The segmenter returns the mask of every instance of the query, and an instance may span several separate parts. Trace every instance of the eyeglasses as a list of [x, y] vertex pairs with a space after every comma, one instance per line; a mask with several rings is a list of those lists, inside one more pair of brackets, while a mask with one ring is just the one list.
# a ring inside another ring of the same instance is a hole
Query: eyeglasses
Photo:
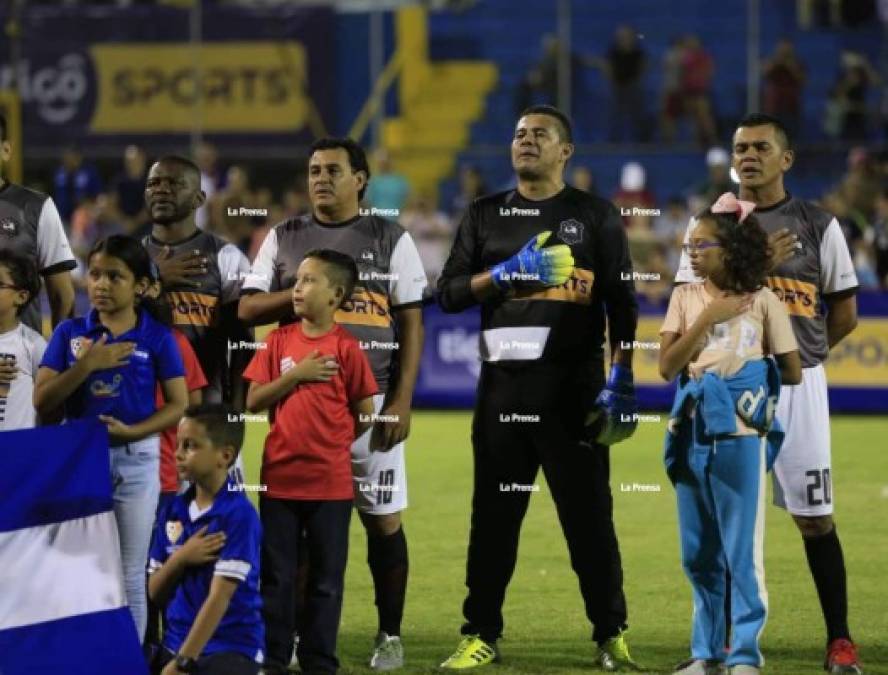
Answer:
[[4, 283], [5, 282], [0, 282], [0, 289], [5, 289], [20, 290], [19, 287], [12, 284]]
[[719, 242], [696, 242], [692, 243], [682, 244], [682, 250], [686, 253], [690, 253], [695, 250], [701, 251], [722, 246]]

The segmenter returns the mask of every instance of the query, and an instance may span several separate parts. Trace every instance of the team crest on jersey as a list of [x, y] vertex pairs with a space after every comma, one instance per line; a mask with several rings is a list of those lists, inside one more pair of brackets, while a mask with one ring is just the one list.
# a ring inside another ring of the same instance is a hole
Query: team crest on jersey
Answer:
[[557, 236], [567, 245], [572, 245], [580, 243], [583, 237], [583, 224], [575, 219], [569, 219], [560, 223]]
[[92, 343], [91, 339], [81, 336], [70, 339], [70, 346], [71, 352], [75, 359], [80, 359]]
[[120, 387], [124, 377], [119, 373], [112, 378], [111, 382], [99, 379], [93, 381], [90, 386], [90, 393], [97, 398], [109, 398], [118, 396]]
[[367, 263], [374, 263], [376, 258], [375, 252], [370, 248], [364, 248], [359, 255], [361, 261]]
[[0, 222], [0, 233], [9, 237], [15, 237], [18, 233], [18, 228], [17, 224], [14, 220], [8, 219], [2, 219]]
[[183, 524], [179, 521], [167, 521], [165, 525], [166, 536], [171, 544], [175, 544], [183, 534]]

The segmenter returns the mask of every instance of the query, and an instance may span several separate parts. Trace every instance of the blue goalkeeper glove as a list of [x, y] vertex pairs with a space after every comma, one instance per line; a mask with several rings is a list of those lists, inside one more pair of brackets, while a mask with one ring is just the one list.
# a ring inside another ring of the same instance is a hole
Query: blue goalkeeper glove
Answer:
[[629, 368], [618, 364], [612, 364], [607, 383], [596, 399], [595, 406], [586, 421], [587, 433], [598, 443], [609, 446], [629, 438], [634, 432], [637, 426], [636, 416], [638, 411], [632, 372]]
[[547, 286], [555, 286], [563, 284], [569, 279], [574, 267], [574, 260], [569, 247], [561, 244], [541, 249], [552, 233], [550, 231], [540, 233], [531, 238], [519, 252], [507, 260], [496, 265], [490, 269], [494, 283], [500, 289], [506, 291], [512, 288], [514, 282], [526, 282]]

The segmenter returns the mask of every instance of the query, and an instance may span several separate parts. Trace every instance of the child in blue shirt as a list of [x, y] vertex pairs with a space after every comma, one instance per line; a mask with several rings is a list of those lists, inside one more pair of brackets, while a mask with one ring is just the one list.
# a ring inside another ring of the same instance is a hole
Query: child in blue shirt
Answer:
[[[119, 534], [127, 599], [141, 640], [147, 623], [144, 570], [159, 492], [159, 431], [177, 424], [188, 402], [182, 359], [171, 330], [153, 316], [154, 305], [146, 293], [155, 276], [147, 251], [134, 239], [117, 234], [97, 242], [88, 256], [87, 290], [93, 308], [87, 316], [64, 321], [55, 329], [41, 361], [34, 389], [34, 405], [43, 421], [97, 417], [107, 425], [110, 437], [110, 456], [114, 498], [114, 511]], [[155, 406], [155, 386], [160, 381], [166, 403], [157, 410]]]
[[256, 675], [263, 660], [264, 634], [259, 591], [260, 521], [255, 509], [228, 473], [238, 454], [244, 438], [244, 424], [225, 404], [205, 404], [189, 408], [179, 425], [176, 458], [180, 476], [192, 482], [191, 487], [168, 504], [159, 515], [149, 558], [149, 595], [152, 601], [166, 606], [167, 625], [161, 651], [154, 659], [153, 672], [168, 675], [180, 673], [199, 673], [203, 675]]

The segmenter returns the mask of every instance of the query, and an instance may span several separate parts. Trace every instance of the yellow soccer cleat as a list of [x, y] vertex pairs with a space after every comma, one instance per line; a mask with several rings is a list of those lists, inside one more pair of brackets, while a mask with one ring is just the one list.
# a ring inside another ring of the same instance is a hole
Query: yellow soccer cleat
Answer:
[[499, 653], [495, 643], [488, 643], [482, 640], [476, 635], [469, 635], [462, 640], [453, 654], [440, 665], [441, 670], [466, 670], [486, 665], [499, 660]]
[[596, 663], [602, 667], [605, 671], [612, 672], [642, 671], [642, 669], [632, 658], [629, 652], [628, 645], [625, 636], [625, 632], [621, 631], [618, 635], [607, 640], [604, 644], [600, 645], [596, 659]]

